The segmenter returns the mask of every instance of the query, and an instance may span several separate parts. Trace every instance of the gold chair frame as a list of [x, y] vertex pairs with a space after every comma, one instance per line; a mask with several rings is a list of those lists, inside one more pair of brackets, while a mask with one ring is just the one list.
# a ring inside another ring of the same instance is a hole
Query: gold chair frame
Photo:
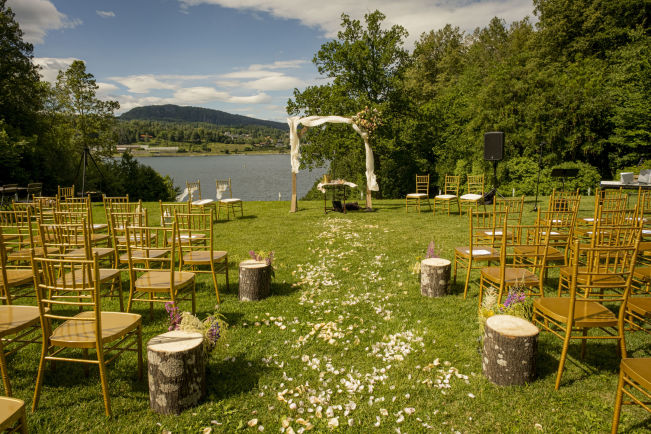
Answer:
[[416, 192], [407, 194], [405, 199], [406, 211], [407, 213], [410, 206], [415, 206], [420, 214], [421, 206], [421, 200], [426, 201], [428, 206], [432, 209], [431, 205], [429, 201], [429, 191], [430, 175], [429, 174], [425, 175], [416, 175], [415, 178]]
[[445, 180], [444, 187], [441, 194], [435, 196], [433, 202], [433, 213], [436, 214], [436, 206], [439, 201], [446, 204], [448, 217], [450, 213], [451, 202], [455, 201], [457, 205], [458, 212], [461, 213], [459, 198], [460, 176], [445, 174]]

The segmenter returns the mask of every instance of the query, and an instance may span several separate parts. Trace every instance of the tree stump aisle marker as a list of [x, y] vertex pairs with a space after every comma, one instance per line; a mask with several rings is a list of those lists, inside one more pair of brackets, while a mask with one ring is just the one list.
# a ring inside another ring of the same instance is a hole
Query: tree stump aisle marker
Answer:
[[535, 325], [525, 319], [509, 315], [495, 315], [487, 318], [485, 327], [482, 358], [482, 366], [483, 374], [493, 383], [500, 386], [511, 385], [522, 385], [532, 381], [535, 377], [535, 363], [539, 330]]
[[160, 414], [178, 414], [183, 410], [198, 403], [205, 393], [205, 356], [203, 346], [203, 335], [199, 333], [175, 330], [154, 337], [147, 343], [148, 370], [150, 401], [150, 408]]
[[421, 293], [423, 296], [434, 297], [440, 297], [448, 294], [451, 271], [451, 263], [449, 260], [441, 258], [428, 258], [421, 261]]
[[271, 266], [264, 261], [258, 261], [252, 259], [243, 261], [239, 265], [239, 301], [249, 301], [260, 300], [268, 297], [270, 293], [271, 275]]

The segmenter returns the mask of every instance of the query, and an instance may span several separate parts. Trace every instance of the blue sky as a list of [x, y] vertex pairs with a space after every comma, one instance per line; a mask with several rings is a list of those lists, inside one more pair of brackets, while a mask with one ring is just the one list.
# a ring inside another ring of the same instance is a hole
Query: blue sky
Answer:
[[100, 85], [99, 96], [120, 101], [120, 113], [137, 106], [167, 103], [205, 107], [281, 122], [286, 118], [285, 107], [295, 88], [299, 89], [322, 82], [311, 60], [322, 44], [336, 36], [342, 11], [361, 20], [365, 13], [378, 9], [387, 15], [387, 25], [400, 24], [409, 31], [408, 49], [422, 32], [438, 29], [449, 23], [468, 31], [487, 24], [491, 17], [498, 16], [510, 22], [534, 15], [531, 0], [387, 0], [362, 1], [338, 0], [321, 1], [269, 0], [7, 0], [25, 34], [23, 38], [34, 44], [35, 63], [41, 65], [44, 79], [53, 81], [59, 69], [64, 69], [75, 59], [83, 60]]

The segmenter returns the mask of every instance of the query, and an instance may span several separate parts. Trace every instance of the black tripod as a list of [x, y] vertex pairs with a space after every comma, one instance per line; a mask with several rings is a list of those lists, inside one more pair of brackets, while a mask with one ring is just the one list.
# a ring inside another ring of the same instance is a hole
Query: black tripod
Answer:
[[81, 196], [83, 197], [85, 193], [85, 189], [86, 171], [88, 159], [92, 162], [95, 167], [100, 175], [102, 179], [104, 179], [104, 175], [92, 155], [88, 146], [84, 146], [75, 177], [75, 181], [78, 178], [80, 169], [82, 169], [82, 181]]

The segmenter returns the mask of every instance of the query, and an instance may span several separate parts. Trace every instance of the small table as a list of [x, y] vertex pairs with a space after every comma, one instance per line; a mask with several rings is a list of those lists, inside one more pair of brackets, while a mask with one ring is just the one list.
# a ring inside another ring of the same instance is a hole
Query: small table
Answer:
[[629, 183], [623, 183], [620, 181], [601, 181], [599, 186], [603, 189], [619, 189], [619, 188], [636, 190], [640, 189], [647, 190], [651, 190], [651, 184], [647, 183], [641, 183], [637, 182]]
[[327, 208], [327, 189], [333, 190], [332, 200], [334, 201], [336, 199], [338, 190], [342, 192], [342, 205], [343, 213], [346, 213], [346, 187], [353, 188], [357, 187], [357, 184], [343, 180], [336, 180], [331, 182], [323, 183], [319, 183], [316, 188], [324, 194], [324, 213], [327, 214], [328, 210], [335, 211], [334, 207]]
[[28, 187], [0, 187], [0, 202], [3, 207], [11, 207], [11, 198], [13, 197], [14, 200], [18, 201], [19, 197], [19, 192], [26, 192]]

